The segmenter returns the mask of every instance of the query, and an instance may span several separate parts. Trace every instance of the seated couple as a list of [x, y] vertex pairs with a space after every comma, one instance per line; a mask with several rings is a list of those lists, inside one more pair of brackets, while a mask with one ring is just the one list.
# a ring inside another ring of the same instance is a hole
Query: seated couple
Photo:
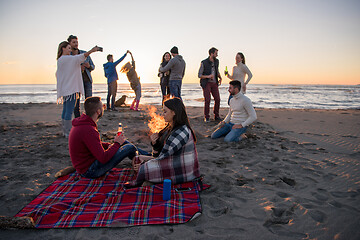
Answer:
[[169, 124], [158, 134], [153, 134], [151, 137], [153, 148], [153, 153], [157, 152], [156, 157], [151, 156], [145, 151], [136, 147], [127, 141], [123, 134], [115, 137], [113, 144], [102, 142], [97, 127], [97, 122], [102, 115], [104, 110], [100, 97], [89, 97], [84, 101], [85, 113], [79, 118], [73, 120], [73, 126], [70, 133], [69, 140], [69, 150], [71, 159], [73, 166], [80, 175], [87, 178], [97, 178], [105, 174], [113, 168], [126, 157], [133, 159], [136, 155], [137, 151], [141, 154], [139, 157], [140, 163], [134, 165], [137, 175], [136, 179], [128, 185], [134, 187], [141, 186], [144, 182], [157, 183], [162, 183], [164, 179], [171, 179], [173, 184], [176, 184], [190, 181], [200, 176], [196, 148], [195, 144], [196, 138], [190, 126], [186, 112], [185, 107], [180, 99], [176, 98], [168, 100], [164, 102], [164, 115], [165, 121]]

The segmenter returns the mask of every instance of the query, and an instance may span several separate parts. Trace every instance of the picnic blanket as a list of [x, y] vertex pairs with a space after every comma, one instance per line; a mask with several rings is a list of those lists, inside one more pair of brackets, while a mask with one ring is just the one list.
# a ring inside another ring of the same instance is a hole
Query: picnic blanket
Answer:
[[38, 196], [18, 213], [15, 217], [32, 217], [36, 228], [64, 228], [87, 227], [115, 227], [139, 225], [154, 224], [168, 224], [185, 223], [202, 212], [199, 193], [202, 188], [201, 180], [172, 186], [171, 193], [171, 199], [167, 201], [162, 200], [163, 184], [129, 189], [123, 187], [126, 182], [134, 180], [135, 176], [130, 169], [117, 169], [115, 168], [104, 176], [96, 179], [90, 179], [84, 178], [75, 172], [69, 175], [61, 177], [54, 182]]

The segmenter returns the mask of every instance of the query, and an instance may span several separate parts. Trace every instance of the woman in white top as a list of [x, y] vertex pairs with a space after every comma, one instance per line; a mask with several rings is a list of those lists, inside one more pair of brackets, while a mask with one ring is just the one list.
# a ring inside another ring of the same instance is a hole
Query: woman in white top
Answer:
[[57, 104], [63, 104], [62, 119], [62, 123], [63, 133], [65, 137], [68, 137], [70, 131], [72, 126], [71, 120], [76, 101], [84, 91], [81, 69], [81, 65], [90, 54], [96, 51], [102, 50], [98, 46], [94, 47], [89, 51], [85, 53], [77, 55], [70, 55], [71, 51], [71, 45], [66, 41], [64, 41], [59, 44], [58, 48], [57, 59], [57, 69], [56, 73], [57, 83]]
[[[225, 72], [225, 74], [229, 79], [233, 80], [237, 80], [241, 82], [241, 87], [242, 85], [241, 92], [241, 93], [245, 94], [246, 92], [246, 84], [248, 84], [252, 77], [253, 76], [251, 72], [247, 66], [245, 64], [245, 58], [243, 54], [244, 53], [238, 52], [236, 55], [235, 59], [236, 61], [236, 66], [233, 67], [233, 71], [231, 76], [228, 72]], [[247, 75], [247, 79], [245, 82], [245, 75]]]

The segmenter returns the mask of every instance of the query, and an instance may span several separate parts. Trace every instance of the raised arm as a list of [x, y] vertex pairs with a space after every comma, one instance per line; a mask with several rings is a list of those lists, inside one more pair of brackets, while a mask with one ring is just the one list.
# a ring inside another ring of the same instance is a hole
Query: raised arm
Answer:
[[96, 46], [94, 47], [89, 51], [84, 53], [84, 55], [86, 58], [92, 53], [97, 51], [101, 51], [103, 49], [97, 46]]

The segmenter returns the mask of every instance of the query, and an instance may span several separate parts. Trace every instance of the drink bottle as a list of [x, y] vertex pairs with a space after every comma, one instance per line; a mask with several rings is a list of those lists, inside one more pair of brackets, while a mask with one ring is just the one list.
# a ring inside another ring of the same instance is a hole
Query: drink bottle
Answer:
[[228, 75], [228, 70], [226, 65], [225, 70], [225, 75]]
[[165, 179], [163, 183], [163, 200], [166, 201], [171, 199], [171, 180], [169, 179]]
[[122, 125], [120, 122], [118, 125], [118, 130], [117, 134], [119, 137], [122, 133]]

